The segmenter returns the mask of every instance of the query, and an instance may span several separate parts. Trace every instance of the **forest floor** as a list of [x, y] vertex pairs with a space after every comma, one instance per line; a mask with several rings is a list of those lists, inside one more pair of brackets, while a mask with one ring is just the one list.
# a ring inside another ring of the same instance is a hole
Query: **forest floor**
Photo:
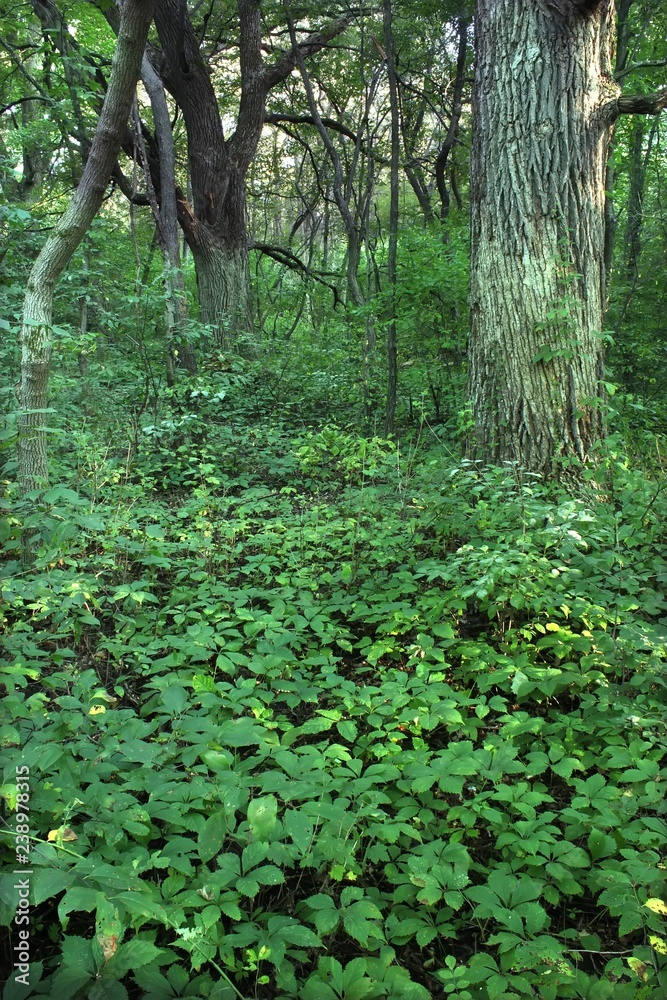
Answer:
[[[663, 789], [667, 773], [667, 543], [664, 477], [634, 471], [610, 451], [576, 486], [547, 485], [511, 470], [487, 469], [463, 462], [430, 431], [402, 446], [332, 426], [313, 430], [204, 421], [149, 429], [131, 469], [119, 458], [81, 462], [68, 482], [29, 502], [8, 501], [2, 531], [5, 646], [0, 671], [5, 691], [0, 729], [6, 764], [2, 794], [9, 834], [21, 807], [13, 767], [28, 767], [30, 790], [30, 987], [7, 983], [2, 1000], [44, 996], [106, 1000], [171, 998], [347, 1000], [387, 998], [661, 1000], [667, 995], [667, 810]], [[4, 969], [13, 965], [15, 874], [0, 880]], [[29, 570], [20, 562], [21, 531], [31, 531], [36, 558]], [[16, 840], [4, 836], [4, 863], [16, 866]]]

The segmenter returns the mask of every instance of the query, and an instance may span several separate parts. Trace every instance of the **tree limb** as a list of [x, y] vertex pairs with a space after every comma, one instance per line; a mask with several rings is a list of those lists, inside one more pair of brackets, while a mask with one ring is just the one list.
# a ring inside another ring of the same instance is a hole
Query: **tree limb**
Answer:
[[[310, 115], [301, 115], [285, 113], [272, 113], [265, 116], [264, 121], [267, 124], [271, 124], [278, 125], [284, 122], [292, 124], [303, 124], [310, 125], [317, 128], [317, 124], [314, 118]], [[326, 127], [347, 137], [356, 143], [358, 140], [357, 135], [349, 128], [333, 119], [326, 117], [322, 117], [321, 120]]]
[[275, 260], [279, 263], [312, 279], [328, 288], [332, 291], [334, 299], [334, 309], [341, 303], [337, 288], [328, 282], [318, 273], [309, 268], [303, 261], [292, 252], [284, 248], [269, 244], [257, 242], [253, 242], [250, 247], [261, 252]]
[[633, 114], [654, 115], [658, 114], [667, 107], [667, 86], [659, 91], [652, 94], [642, 95], [623, 95], [618, 98], [616, 103], [618, 115], [623, 114]]
[[619, 81], [636, 71], [646, 68], [662, 67], [667, 66], [667, 58], [652, 61], [651, 60], [643, 61], [635, 63], [623, 69], [615, 74], [615, 79]]
[[264, 74], [265, 87], [267, 92], [279, 83], [286, 79], [297, 66], [299, 58], [307, 58], [319, 51], [347, 28], [353, 19], [352, 15], [348, 14], [332, 22], [310, 35], [296, 46], [297, 51], [293, 48], [282, 55], [273, 65], [265, 67]]

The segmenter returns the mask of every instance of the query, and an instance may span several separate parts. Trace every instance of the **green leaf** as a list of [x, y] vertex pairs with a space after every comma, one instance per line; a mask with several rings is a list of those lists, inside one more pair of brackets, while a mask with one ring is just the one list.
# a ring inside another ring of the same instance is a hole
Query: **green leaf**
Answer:
[[264, 738], [264, 731], [254, 724], [250, 718], [242, 717], [227, 722], [222, 725], [217, 736], [218, 741], [222, 746], [241, 747], [261, 744]]
[[645, 922], [644, 916], [639, 909], [631, 908], [625, 911], [621, 916], [619, 922], [618, 935], [622, 937], [644, 926]]
[[201, 754], [200, 759], [212, 772], [217, 773], [230, 770], [233, 759], [230, 754], [223, 751], [214, 751], [210, 750]]
[[276, 826], [278, 805], [277, 800], [273, 794], [254, 799], [248, 804], [247, 816], [253, 837], [260, 841], [267, 841]]
[[89, 912], [95, 909], [97, 904], [98, 891], [93, 889], [79, 886], [74, 886], [67, 892], [58, 905], [58, 916], [65, 930], [68, 925], [68, 914], [72, 911], [84, 911]]
[[339, 994], [335, 993], [333, 989], [318, 977], [311, 977], [301, 989], [299, 993], [300, 1000], [339, 1000]]
[[284, 815], [283, 820], [284, 827], [294, 843], [298, 848], [302, 855], [306, 855], [312, 847], [314, 832], [314, 827], [309, 817], [301, 810], [287, 810]]
[[116, 953], [108, 964], [108, 968], [120, 979], [128, 972], [154, 962], [164, 952], [149, 941], [135, 937], [120, 945]]
[[158, 751], [158, 747], [138, 739], [131, 739], [120, 744], [118, 748], [121, 755], [131, 762], [135, 762], [151, 766], [154, 757]]
[[336, 727], [341, 737], [348, 742], [354, 743], [357, 737], [357, 727], [353, 721], [343, 721], [336, 724]]
[[173, 716], [182, 714], [188, 706], [189, 699], [187, 691], [181, 685], [171, 685], [163, 691], [160, 699], [168, 713]]
[[198, 853], [202, 862], [206, 863], [221, 852], [227, 833], [227, 824], [225, 810], [217, 810], [207, 819], [198, 836]]
[[285, 880], [284, 874], [279, 868], [274, 865], [265, 865], [252, 869], [252, 878], [262, 885], [276, 885], [283, 884]]
[[88, 994], [88, 1000], [128, 1000], [128, 993], [124, 986], [119, 982], [110, 980], [103, 978], [94, 983]]
[[96, 965], [92, 949], [92, 941], [72, 936], [63, 939], [61, 964], [53, 979], [53, 996], [75, 996], [77, 992], [92, 981], [96, 974]]
[[45, 900], [60, 893], [71, 885], [75, 878], [74, 873], [56, 868], [42, 868], [35, 873], [31, 886], [33, 897], [33, 903], [36, 907]]
[[34, 995], [34, 989], [41, 980], [43, 971], [43, 962], [37, 963], [29, 963], [29, 970], [27, 978], [28, 982], [25, 984], [16, 980], [15, 975], [8, 978], [3, 989], [2, 1000], [27, 1000], [27, 998]]
[[240, 877], [236, 883], [236, 888], [240, 894], [248, 897], [253, 898], [259, 893], [260, 886], [257, 881], [249, 877]]
[[301, 924], [295, 924], [283, 927], [280, 931], [280, 936], [290, 943], [301, 947], [314, 948], [322, 947], [322, 943], [319, 937], [312, 931]]

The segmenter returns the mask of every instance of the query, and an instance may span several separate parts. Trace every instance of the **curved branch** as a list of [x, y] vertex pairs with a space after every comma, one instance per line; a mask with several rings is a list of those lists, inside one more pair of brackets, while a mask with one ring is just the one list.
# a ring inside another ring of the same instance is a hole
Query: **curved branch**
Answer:
[[312, 279], [330, 289], [333, 294], [335, 308], [341, 303], [338, 291], [335, 286], [325, 280], [319, 273], [312, 270], [298, 257], [292, 252], [284, 248], [269, 244], [257, 242], [253, 242], [250, 247], [270, 257], [279, 263]]
[[[292, 124], [303, 124], [310, 125], [317, 128], [317, 123], [311, 115], [302, 115], [283, 113], [271, 113], [264, 116], [264, 123], [278, 125], [284, 122]], [[333, 119], [326, 117], [322, 117], [321, 120], [326, 127], [347, 137], [356, 143], [358, 139], [357, 135], [349, 128]]]
[[667, 66], [667, 58], [664, 59], [643, 61], [635, 63], [619, 71], [615, 75], [615, 79], [619, 81], [628, 75], [645, 68], [654, 68]]

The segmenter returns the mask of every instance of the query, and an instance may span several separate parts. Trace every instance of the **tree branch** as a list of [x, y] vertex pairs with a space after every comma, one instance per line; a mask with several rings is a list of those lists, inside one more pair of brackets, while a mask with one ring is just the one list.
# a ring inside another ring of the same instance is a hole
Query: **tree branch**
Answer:
[[319, 274], [311, 269], [298, 257], [292, 252], [284, 248], [269, 244], [257, 242], [253, 242], [250, 247], [261, 252], [275, 260], [279, 263], [314, 280], [328, 288], [332, 291], [334, 299], [334, 309], [341, 303], [337, 288], [328, 282]]
[[633, 114], [654, 115], [658, 114], [667, 107], [667, 86], [659, 91], [652, 94], [642, 95], [622, 95], [617, 100], [617, 114]]
[[[310, 125], [317, 128], [317, 124], [314, 118], [310, 115], [300, 115], [284, 113], [272, 113], [265, 116], [264, 121], [267, 124], [271, 124], [278, 125], [284, 122], [292, 124], [303, 124]], [[322, 117], [321, 120], [326, 127], [347, 137], [356, 143], [358, 139], [355, 133], [344, 125], [331, 118], [326, 117]]]
[[615, 74], [615, 79], [619, 81], [636, 71], [646, 68], [662, 67], [667, 66], [667, 58], [653, 61], [643, 61], [635, 63], [621, 70]]
[[347, 28], [353, 19], [351, 15], [346, 15], [321, 28], [318, 32], [313, 33], [297, 45], [298, 53], [293, 49], [284, 53], [273, 65], [265, 67], [264, 76], [265, 87], [267, 92], [279, 83], [286, 79], [297, 66], [299, 58], [307, 58], [319, 51]]
[[147, 195], [136, 192], [132, 183], [124, 174], [118, 162], [116, 162], [112, 169], [111, 175], [111, 179], [113, 183], [127, 199], [131, 203], [135, 205], [146, 206], [150, 205], [150, 201]]

